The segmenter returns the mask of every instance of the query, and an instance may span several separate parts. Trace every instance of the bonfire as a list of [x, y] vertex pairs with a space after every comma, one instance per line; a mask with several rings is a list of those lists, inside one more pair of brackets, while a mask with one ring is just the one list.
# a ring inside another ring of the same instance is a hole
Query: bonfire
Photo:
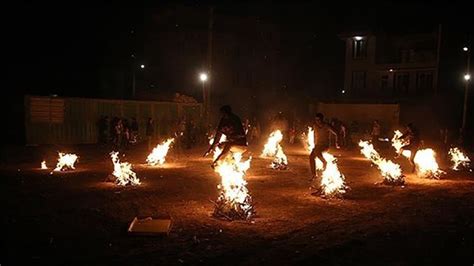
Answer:
[[340, 197], [346, 192], [348, 188], [345, 184], [345, 178], [343, 174], [339, 170], [337, 164], [337, 160], [334, 156], [327, 152], [323, 152], [323, 156], [327, 163], [325, 169], [323, 166], [323, 162], [316, 158], [316, 167], [318, 171], [322, 171], [321, 185], [320, 186], [321, 192], [321, 196], [329, 198], [336, 197]]
[[404, 157], [409, 158], [411, 157], [411, 151], [407, 150], [403, 150], [402, 152], [402, 147], [410, 143], [407, 141], [403, 139], [398, 139], [403, 135], [399, 130], [395, 130], [397, 131], [394, 131], [394, 135], [392, 139], [391, 138], [392, 145], [395, 149], [398, 155], [399, 154], [401, 153]]
[[456, 171], [460, 170], [460, 166], [465, 167], [463, 168], [468, 169], [471, 161], [470, 160], [459, 148], [455, 147], [454, 148], [450, 148], [449, 153], [451, 160], [453, 163], [452, 169]]
[[272, 132], [269, 137], [267, 142], [264, 146], [264, 148], [262, 152], [262, 156], [265, 157], [272, 157], [274, 158], [270, 166], [274, 169], [283, 170], [287, 169], [288, 161], [287, 162], [287, 157], [283, 151], [283, 149], [280, 143], [283, 139], [283, 135], [280, 130], [275, 130], [277, 131]]
[[175, 138], [170, 138], [168, 139], [162, 143], [157, 145], [148, 156], [146, 160], [148, 164], [149, 165], [154, 166], [158, 165], [162, 165], [165, 163], [165, 159], [171, 144], [173, 143], [174, 139]]
[[75, 154], [67, 154], [59, 152], [58, 155], [59, 155], [58, 162], [55, 169], [52, 171], [64, 171], [71, 170], [75, 169], [74, 163], [75, 164], [78, 158], [79, 157]]
[[439, 169], [439, 166], [436, 160], [436, 154], [433, 149], [426, 149], [418, 150], [414, 157], [414, 161], [418, 172], [418, 176], [428, 178], [432, 178], [439, 179], [441, 175], [446, 173]]
[[48, 169], [47, 164], [46, 166], [46, 161], [43, 160], [41, 163], [41, 169]]
[[279, 144], [277, 147], [277, 153], [276, 153], [272, 162], [270, 166], [274, 169], [280, 170], [284, 170], [288, 169], [288, 164], [287, 157], [283, 151], [282, 147]]
[[362, 141], [362, 140], [358, 143], [361, 148], [361, 153], [375, 165], [377, 166], [380, 171], [382, 176], [384, 179], [383, 183], [391, 185], [403, 185], [405, 182], [404, 177], [402, 173], [400, 165], [397, 164], [391, 161], [381, 157], [379, 153], [374, 149], [373, 145], [367, 141]]
[[221, 177], [221, 182], [218, 186], [220, 193], [215, 205], [214, 216], [219, 218], [223, 218], [228, 220], [241, 219], [247, 220], [251, 218], [255, 213], [252, 203], [252, 199], [246, 187], [247, 183], [244, 178], [246, 172], [250, 167], [251, 158], [250, 158], [242, 162], [242, 153], [237, 152], [227, 156], [227, 157], [218, 161], [216, 166], [214, 169]]
[[121, 186], [132, 185], [139, 185], [141, 184], [139, 179], [136, 174], [132, 169], [132, 165], [130, 163], [126, 162], [120, 162], [120, 160], [118, 157], [119, 153], [114, 151], [110, 153], [111, 158], [114, 165], [114, 170], [112, 174], [115, 178], [115, 180], [116, 184]]

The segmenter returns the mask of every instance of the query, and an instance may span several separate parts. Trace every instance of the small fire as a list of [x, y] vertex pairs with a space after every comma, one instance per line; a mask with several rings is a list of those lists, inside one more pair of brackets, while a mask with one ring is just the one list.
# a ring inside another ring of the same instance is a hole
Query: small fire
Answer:
[[283, 151], [282, 147], [278, 144], [277, 148], [277, 152], [274, 157], [274, 159], [271, 164], [271, 167], [274, 169], [282, 170], [286, 170], [288, 165], [287, 157]]
[[307, 150], [311, 152], [313, 149], [315, 145], [314, 136], [314, 129], [312, 127], [308, 127], [308, 131], [306, 141]]
[[126, 162], [121, 163], [119, 158], [118, 157], [119, 152], [111, 152], [110, 154], [111, 158], [114, 165], [114, 170], [112, 174], [112, 175], [116, 177], [116, 182], [117, 184], [122, 186], [131, 185], [141, 185], [140, 181], [135, 172], [132, 171], [132, 166], [130, 163]]
[[279, 130], [275, 130], [277, 131], [272, 132], [269, 137], [267, 142], [264, 146], [264, 148], [262, 154], [263, 157], [272, 157], [276, 155], [278, 151], [278, 147], [283, 138], [283, 135], [281, 131]]
[[452, 148], [450, 148], [449, 153], [450, 157], [451, 155], [451, 160], [453, 163], [452, 169], [457, 171], [458, 169], [459, 171], [459, 166], [461, 166], [465, 168], [469, 168], [470, 163], [470, 159], [460, 150], [456, 147]]
[[[214, 150], [213, 153], [213, 160], [217, 159], [218, 156], [222, 153], [222, 149], [217, 145], [216, 145]], [[227, 139], [225, 135], [223, 133], [220, 138], [219, 143], [222, 143], [226, 141]], [[214, 140], [214, 137], [213, 137], [209, 139], [209, 143], [211, 146]]]
[[398, 138], [401, 137], [403, 135], [399, 130], [395, 130], [397, 131], [394, 131], [394, 135], [391, 141], [392, 143], [392, 145], [395, 149], [398, 155], [399, 154], [401, 153], [404, 157], [409, 158], [411, 157], [411, 151], [407, 150], [403, 150], [402, 152], [402, 147], [408, 144], [409, 144], [406, 140], [400, 139]]
[[252, 199], [246, 187], [247, 183], [244, 178], [246, 172], [250, 167], [251, 158], [250, 158], [242, 162], [242, 153], [237, 152], [230, 155], [223, 159], [218, 161], [215, 170], [221, 177], [221, 183], [218, 187], [220, 194], [216, 203], [216, 207], [214, 211], [215, 216], [231, 220], [236, 219], [250, 219], [255, 213], [252, 203]]
[[367, 141], [362, 141], [362, 140], [358, 143], [361, 148], [361, 153], [374, 164], [379, 168], [381, 174], [384, 178], [384, 182], [390, 184], [399, 184], [401, 185], [405, 183], [402, 173], [400, 165], [397, 164], [391, 161], [381, 157], [378, 152], [374, 149], [373, 145]]
[[46, 161], [43, 160], [41, 163], [41, 169], [48, 169], [47, 164], [46, 166]]
[[264, 146], [264, 149], [261, 156], [266, 157], [274, 157], [274, 159], [270, 166], [274, 169], [277, 169], [282, 170], [287, 169], [288, 161], [287, 162], [287, 157], [283, 151], [283, 149], [280, 144], [283, 138], [283, 133], [279, 130], [275, 130], [277, 131], [272, 132], [269, 137], [267, 142]]
[[322, 196], [329, 197], [335, 197], [342, 196], [346, 191], [348, 187], [345, 184], [345, 178], [343, 174], [339, 171], [336, 158], [328, 152], [322, 152], [323, 156], [327, 163], [326, 167], [327, 168], [323, 169], [323, 163], [318, 159], [316, 159], [316, 165], [318, 170], [323, 171], [322, 175], [321, 184]]
[[59, 155], [58, 162], [55, 169], [52, 171], [63, 171], [75, 169], [74, 165], [76, 161], [78, 158], [78, 156], [74, 154], [67, 154], [59, 152], [58, 155]]
[[148, 164], [149, 165], [153, 166], [158, 165], [162, 165], [165, 163], [165, 159], [171, 144], [173, 143], [174, 139], [175, 138], [170, 138], [168, 139], [162, 143], [157, 145], [148, 156], [146, 160]]
[[436, 154], [434, 150], [427, 148], [429, 149], [424, 149], [420, 150], [415, 154], [414, 161], [416, 166], [418, 170], [418, 175], [421, 177], [429, 177], [439, 179], [439, 177], [445, 173], [441, 170], [440, 170], [435, 158]]

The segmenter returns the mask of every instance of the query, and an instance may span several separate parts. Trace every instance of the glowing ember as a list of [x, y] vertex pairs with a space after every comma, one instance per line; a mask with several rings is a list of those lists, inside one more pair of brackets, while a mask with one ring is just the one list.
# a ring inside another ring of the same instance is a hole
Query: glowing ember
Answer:
[[381, 174], [384, 178], [384, 183], [391, 184], [403, 185], [405, 181], [404, 182], [404, 177], [401, 170], [400, 165], [397, 164], [391, 161], [381, 157], [378, 152], [374, 148], [372, 143], [371, 145], [368, 141], [364, 141], [360, 140], [359, 145], [361, 148], [361, 153], [375, 165], [379, 168]]
[[74, 165], [76, 161], [78, 158], [78, 156], [74, 154], [67, 154], [59, 152], [58, 155], [59, 155], [58, 162], [55, 169], [52, 171], [63, 171], [75, 169]]
[[[220, 145], [216, 145], [214, 150], [213, 153], [213, 160], [214, 160], [222, 153], [222, 149], [218, 146]], [[220, 138], [219, 143], [222, 143], [226, 141], [227, 139], [225, 135], [223, 133]], [[214, 140], [214, 137], [213, 137], [209, 139], [209, 143], [211, 146]]]
[[398, 155], [399, 154], [401, 153], [404, 157], [409, 158], [411, 157], [411, 151], [407, 150], [403, 150], [402, 152], [402, 147], [408, 144], [409, 144], [406, 140], [400, 139], [398, 138], [401, 137], [403, 134], [398, 130], [397, 129], [394, 133], [394, 135], [391, 141], [392, 143], [392, 145], [395, 149]]
[[469, 168], [470, 163], [470, 159], [456, 147], [452, 148], [450, 148], [449, 153], [450, 157], [451, 155], [451, 160], [453, 163], [452, 169], [457, 171], [458, 169], [459, 171], [459, 166], [461, 166], [465, 168]]
[[314, 129], [312, 127], [308, 127], [308, 131], [306, 141], [307, 150], [311, 152], [315, 145], [314, 138]]
[[267, 142], [264, 146], [264, 151], [263, 149], [262, 156], [265, 157], [271, 157], [275, 156], [278, 150], [278, 146], [281, 141], [282, 141], [283, 137], [283, 135], [280, 130], [275, 130], [277, 131], [272, 132], [269, 137]]
[[414, 161], [418, 171], [418, 175], [421, 177], [435, 178], [438, 179], [444, 172], [440, 170], [437, 161], [436, 163], [435, 152], [431, 149], [425, 149], [421, 150], [417, 150], [419, 151], [415, 154]]
[[174, 138], [170, 138], [168, 139], [162, 143], [157, 145], [148, 156], [146, 160], [148, 164], [153, 166], [158, 165], [163, 165], [165, 161], [166, 156], [170, 147], [174, 140]]
[[48, 169], [48, 168], [45, 161], [42, 161], [41, 164], [41, 169]]
[[119, 158], [118, 157], [119, 152], [111, 152], [110, 154], [112, 161], [114, 165], [114, 170], [112, 174], [117, 179], [115, 180], [118, 186], [119, 185], [123, 186], [130, 185], [141, 185], [140, 181], [137, 177], [136, 173], [132, 171], [132, 166], [130, 163], [126, 162], [121, 163]]
[[329, 197], [337, 197], [341, 196], [345, 193], [348, 188], [345, 184], [345, 178], [343, 174], [339, 171], [336, 158], [328, 152], [322, 152], [323, 156], [327, 163], [326, 167], [327, 168], [323, 169], [323, 163], [318, 159], [316, 159], [316, 166], [318, 170], [322, 171], [321, 188], [321, 192], [322, 196]]
[[242, 161], [242, 153], [234, 153], [228, 156], [224, 159], [218, 161], [215, 170], [221, 177], [221, 183], [218, 187], [220, 194], [216, 203], [216, 207], [214, 211], [214, 216], [231, 220], [236, 219], [249, 219], [255, 214], [251, 197], [246, 187], [247, 183], [244, 178], [246, 172], [250, 167], [251, 158], [245, 161]]

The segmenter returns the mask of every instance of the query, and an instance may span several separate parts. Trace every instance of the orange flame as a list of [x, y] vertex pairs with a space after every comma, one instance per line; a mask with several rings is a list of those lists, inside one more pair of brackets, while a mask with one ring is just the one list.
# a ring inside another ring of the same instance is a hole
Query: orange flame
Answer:
[[431, 149], [425, 149], [421, 150], [417, 150], [419, 151], [415, 154], [414, 161], [416, 166], [418, 170], [418, 175], [421, 177], [429, 177], [439, 179], [440, 176], [445, 173], [441, 170], [440, 170], [437, 162], [435, 156], [436, 158], [436, 153]]
[[451, 160], [453, 163], [452, 169], [458, 171], [460, 166], [467, 168], [469, 168], [470, 163], [470, 159], [460, 150], [456, 147], [452, 148], [450, 148], [449, 153]]
[[361, 148], [361, 153], [374, 164], [378, 167], [380, 171], [382, 176], [384, 177], [384, 181], [388, 183], [396, 183], [403, 184], [404, 180], [401, 169], [400, 165], [397, 164], [391, 161], [381, 157], [378, 152], [374, 148], [372, 143], [371, 145], [368, 141], [364, 141], [360, 140], [359, 145]]
[[117, 185], [123, 186], [130, 185], [139, 185], [141, 184], [139, 179], [134, 171], [132, 171], [132, 166], [130, 163], [126, 162], [121, 163], [119, 158], [118, 157], [119, 152], [111, 152], [110, 154], [111, 158], [114, 165], [114, 170], [112, 174], [112, 175], [116, 177], [116, 181]]
[[173, 143], [174, 139], [175, 138], [170, 138], [168, 139], [162, 143], [157, 145], [148, 156], [146, 160], [148, 164], [153, 166], [158, 165], [162, 165], [165, 163], [165, 159], [171, 144]]
[[58, 162], [55, 169], [52, 171], [63, 171], [75, 169], [75, 167], [74, 165], [78, 157], [76, 154], [67, 154], [59, 152], [58, 155], [59, 155]]

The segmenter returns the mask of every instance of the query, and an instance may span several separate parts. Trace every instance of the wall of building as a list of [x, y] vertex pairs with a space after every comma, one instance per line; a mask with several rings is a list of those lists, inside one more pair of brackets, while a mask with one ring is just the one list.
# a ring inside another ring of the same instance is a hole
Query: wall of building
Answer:
[[153, 118], [155, 129], [155, 137], [165, 137], [170, 135], [177, 121], [183, 117], [194, 120], [199, 125], [202, 121], [202, 104], [143, 101], [109, 100], [101, 99], [68, 98], [33, 96], [25, 96], [25, 128], [26, 144], [84, 144], [97, 143], [99, 134], [98, 122], [103, 116], [125, 118], [130, 122], [132, 118], [136, 118], [139, 124], [139, 136], [145, 136], [146, 122], [149, 117]]

